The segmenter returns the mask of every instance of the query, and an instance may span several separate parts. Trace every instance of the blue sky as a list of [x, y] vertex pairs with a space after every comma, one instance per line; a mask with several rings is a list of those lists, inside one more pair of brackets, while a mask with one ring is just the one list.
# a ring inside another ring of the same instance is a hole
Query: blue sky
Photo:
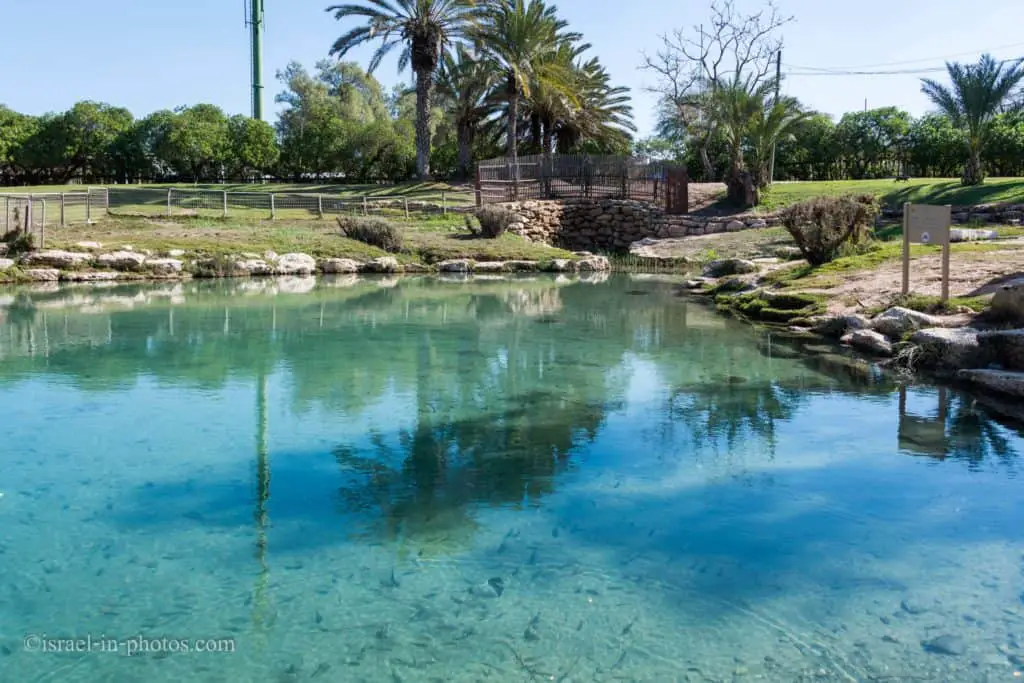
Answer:
[[[65, 0], [51, 0], [44, 6], [32, 0], [0, 0], [0, 63], [5, 65], [0, 83], [0, 103], [33, 114], [65, 109], [82, 98], [126, 106], [139, 116], [157, 109], [210, 101], [231, 113], [249, 112], [248, 39], [243, 22], [243, 0], [92, 0], [87, 4]], [[988, 0], [975, 6], [956, 0], [777, 0], [781, 11], [797, 18], [785, 30], [784, 66], [849, 67], [910, 62], [876, 69], [942, 67], [942, 57], [955, 55], [969, 61], [986, 49], [1002, 59], [1024, 55], [1024, 0]], [[656, 50], [659, 33], [708, 20], [706, 0], [563, 0], [556, 2], [562, 15], [590, 41], [617, 81], [634, 89], [636, 118], [642, 134], [651, 130], [654, 98], [642, 90], [653, 83], [652, 76], [639, 70], [642, 50]], [[273, 117], [273, 96], [279, 89], [273, 73], [293, 59], [310, 66], [324, 56], [343, 27], [324, 11], [326, 0], [266, 0], [267, 28], [265, 55], [266, 106]], [[929, 107], [919, 92], [919, 76], [793, 76], [786, 80], [785, 90], [816, 109], [836, 115], [868, 106], [897, 105], [919, 115]], [[409, 78], [398, 75], [393, 61], [384, 63], [376, 74], [387, 86]], [[352, 59], [366, 63], [369, 49], [352, 53]], [[736, 0], [741, 7], [758, 7], [754, 0]]]

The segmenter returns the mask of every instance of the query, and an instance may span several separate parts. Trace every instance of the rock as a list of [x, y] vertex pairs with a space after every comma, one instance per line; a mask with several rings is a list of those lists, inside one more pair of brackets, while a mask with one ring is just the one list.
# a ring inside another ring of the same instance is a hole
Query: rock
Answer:
[[182, 272], [183, 268], [183, 264], [181, 260], [170, 258], [157, 258], [155, 259], [147, 259], [145, 263], [146, 268], [156, 275], [174, 275]]
[[473, 586], [469, 588], [469, 592], [476, 597], [487, 598], [496, 598], [501, 597], [505, 589], [504, 582], [501, 578], [492, 578], [482, 584]]
[[1024, 398], [1024, 373], [985, 369], [968, 369], [957, 372], [958, 379], [976, 384], [992, 391], [1017, 397]]
[[874, 318], [871, 322], [871, 328], [891, 339], [900, 340], [908, 333], [921, 329], [939, 327], [943, 326], [940, 319], [929, 315], [901, 307], [892, 307]]
[[706, 277], [719, 277], [751, 273], [757, 272], [757, 266], [752, 262], [747, 260], [735, 258], [730, 258], [712, 261], [705, 265], [702, 274]]
[[186, 252], [182, 249], [171, 249], [167, 252], [169, 257], [176, 258], [184, 256]]
[[803, 252], [797, 247], [782, 246], [784, 247], [778, 247], [771, 253], [776, 257], [785, 261], [799, 260], [803, 258]]
[[40, 266], [52, 268], [70, 268], [84, 265], [91, 261], [93, 257], [91, 253], [71, 252], [59, 250], [42, 250], [28, 253], [21, 257], [21, 263], [30, 266]]
[[681, 283], [680, 287], [685, 290], [696, 290], [701, 289], [708, 285], [713, 284], [714, 280], [710, 278], [696, 278], [694, 279], [686, 280]]
[[327, 258], [321, 260], [318, 265], [320, 271], [326, 274], [350, 274], [359, 272], [363, 264], [357, 261], [351, 259], [337, 258]]
[[503, 272], [506, 268], [506, 264], [503, 262], [476, 262], [474, 265], [474, 271], [478, 273], [490, 273]]
[[259, 276], [270, 275], [274, 273], [274, 269], [262, 259], [240, 259], [233, 263], [234, 270], [246, 275]]
[[278, 292], [284, 294], [304, 294], [312, 291], [316, 288], [317, 282], [317, 278], [312, 276], [287, 276], [276, 279], [276, 284]]
[[892, 356], [892, 346], [886, 337], [876, 331], [860, 329], [849, 333], [842, 337], [842, 342], [860, 350], [877, 355], [886, 356]]
[[15, 261], [11, 259], [5, 258], [0, 258], [0, 273], [7, 270], [15, 265]]
[[55, 282], [59, 280], [60, 272], [57, 268], [31, 268], [24, 271], [25, 276], [30, 280], [44, 282]]
[[902, 610], [913, 615], [919, 615], [928, 611], [928, 607], [913, 598], [909, 598], [901, 601], [900, 605]]
[[145, 255], [134, 252], [124, 251], [118, 251], [116, 252], [101, 254], [95, 258], [94, 262], [97, 266], [102, 267], [125, 271], [137, 271], [141, 270], [146, 259]]
[[65, 281], [84, 282], [91, 282], [110, 281], [118, 279], [120, 273], [112, 271], [66, 271], [61, 274], [60, 279]]
[[611, 269], [609, 260], [603, 256], [591, 256], [583, 258], [577, 262], [577, 267], [580, 272], [607, 272]]
[[766, 220], [762, 219], [750, 219], [746, 221], [746, 227], [750, 229], [759, 229], [766, 228], [768, 224]]
[[74, 246], [82, 249], [99, 250], [103, 248], [103, 244], [93, 241], [79, 241], [81, 242], [76, 242]]
[[432, 269], [428, 266], [418, 263], [409, 263], [402, 266], [404, 273], [425, 273], [432, 272]]
[[1024, 370], [1024, 329], [1014, 329], [1012, 330], [998, 330], [979, 333], [977, 339], [982, 351], [987, 357], [1001, 365], [1006, 370]]
[[815, 333], [832, 338], [842, 338], [846, 333], [858, 330], [866, 329], [870, 326], [868, 319], [859, 315], [847, 315], [833, 316], [824, 315], [811, 317], [808, 321], [811, 328]]
[[743, 221], [735, 220], [731, 220], [726, 223], [725, 230], [728, 232], [733, 232], [740, 231], [746, 229], [746, 225]]
[[992, 316], [1004, 320], [1019, 322], [1024, 322], [1024, 278], [1020, 278], [1004, 285], [993, 294], [990, 311]]
[[473, 271], [473, 261], [466, 259], [455, 259], [438, 262], [437, 266], [438, 272], [457, 273], [468, 273]]
[[577, 265], [575, 261], [567, 259], [554, 259], [545, 266], [544, 270], [547, 272], [563, 273], [568, 272], [575, 272]]
[[287, 253], [277, 258], [274, 270], [277, 274], [286, 275], [309, 275], [316, 272], [317, 266], [315, 259], [310, 255], [302, 253]]
[[278, 254], [272, 250], [268, 250], [264, 252], [262, 259], [263, 258], [267, 263], [276, 261], [280, 258]]
[[961, 242], [984, 240], [993, 240], [998, 238], [998, 233], [994, 230], [959, 228], [950, 228], [950, 242], [956, 243]]
[[985, 367], [988, 363], [986, 351], [980, 347], [976, 330], [969, 328], [927, 328], [915, 332], [911, 338], [911, 342], [917, 345], [922, 351], [917, 361], [926, 367], [935, 367], [957, 369]]
[[386, 257], [378, 257], [363, 265], [364, 272], [377, 273], [394, 273], [402, 271], [402, 267], [395, 257], [388, 256]]
[[966, 644], [961, 637], [947, 634], [939, 636], [930, 640], [922, 641], [922, 646], [927, 652], [952, 656], [958, 656], [963, 655], [966, 651]]

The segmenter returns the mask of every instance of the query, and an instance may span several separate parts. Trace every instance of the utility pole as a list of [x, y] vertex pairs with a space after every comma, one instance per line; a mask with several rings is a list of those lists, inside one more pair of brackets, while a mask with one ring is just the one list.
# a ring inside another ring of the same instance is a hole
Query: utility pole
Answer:
[[[780, 98], [781, 74], [781, 62], [782, 50], [780, 48], [777, 54], [776, 65], [776, 75], [774, 100], [773, 105], [777, 105]], [[773, 141], [770, 158], [768, 182], [770, 186], [774, 181], [774, 176], [776, 152], [776, 145], [777, 141]]]
[[251, 28], [251, 55], [252, 77], [252, 119], [263, 119], [263, 107], [262, 97], [263, 93], [262, 72], [262, 43], [264, 24], [264, 0], [249, 0], [251, 13], [246, 22]]

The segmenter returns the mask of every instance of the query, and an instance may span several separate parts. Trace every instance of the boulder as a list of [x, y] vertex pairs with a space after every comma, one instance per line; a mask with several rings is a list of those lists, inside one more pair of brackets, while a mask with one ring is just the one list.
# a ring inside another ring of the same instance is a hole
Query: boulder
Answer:
[[117, 272], [113, 271], [67, 271], [62, 273], [60, 279], [65, 281], [82, 282], [99, 282], [116, 280], [121, 275]]
[[987, 369], [965, 369], [957, 372], [957, 378], [996, 392], [1024, 399], [1024, 373]]
[[170, 249], [167, 253], [169, 257], [176, 258], [184, 256], [186, 252], [182, 249]]
[[763, 219], [750, 219], [746, 221], [746, 227], [750, 229], [761, 229], [767, 227], [767, 221]]
[[841, 338], [842, 343], [847, 344], [855, 348], [875, 355], [886, 356], [891, 356], [893, 351], [892, 346], [888, 339], [880, 333], [870, 330], [863, 329], [856, 330], [845, 335]]
[[473, 261], [466, 259], [455, 259], [438, 262], [437, 266], [438, 272], [455, 273], [468, 273], [473, 271]]
[[991, 316], [1004, 320], [1024, 322], [1024, 277], [1012, 281], [1004, 285], [994, 293], [991, 303]]
[[785, 246], [779, 247], [773, 250], [772, 255], [782, 260], [786, 261], [799, 260], [803, 258], [803, 254], [798, 247]]
[[103, 248], [103, 244], [93, 241], [79, 241], [81, 242], [76, 242], [74, 246], [83, 249], [95, 250], [99, 250]]
[[146, 268], [156, 275], [173, 275], [181, 273], [183, 269], [183, 264], [181, 260], [170, 258], [157, 258], [155, 259], [148, 259], [145, 263]]
[[960, 228], [950, 228], [950, 242], [954, 243], [983, 240], [993, 240], [998, 238], [998, 234], [995, 230]]
[[316, 260], [312, 256], [302, 253], [288, 253], [282, 255], [277, 258], [274, 270], [276, 274], [287, 275], [309, 275], [315, 273], [317, 268]]
[[490, 273], [503, 272], [507, 265], [503, 262], [476, 262], [474, 265], [474, 271], [478, 273]]
[[365, 272], [374, 273], [396, 273], [402, 271], [402, 266], [395, 257], [389, 256], [376, 258], [365, 264], [363, 268]]
[[822, 315], [812, 317], [808, 321], [812, 330], [819, 335], [832, 338], [840, 338], [849, 332], [869, 328], [869, 319], [859, 315], [840, 315], [836, 316]]
[[[265, 261], [261, 259], [251, 259], [240, 259], [234, 262], [233, 266], [235, 271], [245, 275], [259, 276], [270, 275], [274, 273], [274, 268]], [[196, 264], [200, 266], [205, 264]]]
[[737, 220], [731, 220], [726, 223], [725, 230], [728, 232], [733, 232], [740, 231], [746, 229], [746, 225], [743, 221]]
[[510, 261], [506, 261], [504, 265], [507, 270], [514, 272], [532, 272], [538, 270], [538, 262], [526, 260], [512, 260]]
[[936, 317], [901, 307], [892, 307], [871, 320], [871, 328], [891, 339], [900, 340], [908, 333], [927, 328], [942, 327], [942, 320]]
[[5, 258], [0, 258], [0, 273], [7, 270], [15, 265], [15, 261], [11, 259]]
[[982, 351], [989, 358], [1009, 370], [1024, 370], [1024, 329], [1014, 329], [1012, 330], [998, 330], [979, 333], [977, 339]]
[[409, 263], [402, 266], [404, 273], [426, 273], [431, 272], [431, 267], [418, 263]]
[[986, 352], [980, 347], [976, 330], [969, 328], [927, 328], [915, 332], [911, 338], [911, 342], [917, 345], [922, 352], [918, 357], [918, 362], [924, 366], [951, 369], [958, 369], [984, 367], [988, 364]]
[[60, 272], [57, 268], [29, 268], [24, 271], [25, 275], [29, 280], [43, 282], [55, 282], [59, 280]]
[[41, 250], [28, 253], [21, 257], [21, 263], [30, 266], [37, 266], [60, 269], [85, 265], [92, 260], [92, 253], [70, 252], [59, 250]]
[[714, 260], [705, 265], [702, 274], [706, 277], [719, 277], [751, 273], [757, 272], [757, 266], [752, 262], [747, 260], [735, 258], [727, 258], [729, 259]]
[[576, 271], [577, 265], [575, 261], [567, 259], [554, 259], [545, 265], [544, 269], [546, 272], [563, 273]]
[[141, 270], [146, 259], [145, 255], [136, 252], [128, 251], [116, 251], [116, 252], [101, 254], [96, 257], [94, 262], [97, 266], [116, 270], [127, 271], [137, 271]]
[[592, 256], [594, 255], [580, 259], [577, 263], [577, 267], [580, 272], [607, 272], [611, 269], [609, 260], [603, 256]]
[[358, 273], [363, 264], [357, 261], [351, 259], [337, 258], [327, 258], [321, 260], [318, 265], [320, 271], [326, 274], [347, 274]]

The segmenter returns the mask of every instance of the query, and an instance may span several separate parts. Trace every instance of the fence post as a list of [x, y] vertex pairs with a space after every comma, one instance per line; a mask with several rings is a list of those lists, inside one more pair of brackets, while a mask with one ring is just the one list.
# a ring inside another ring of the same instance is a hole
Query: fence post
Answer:
[[442, 211], [443, 215], [447, 216], [447, 211], [446, 192], [442, 190], [441, 197], [442, 207]]
[[91, 193], [87, 188], [86, 195], [86, 224], [91, 224]]
[[322, 193], [317, 195], [318, 203], [318, 215], [321, 220], [324, 216], [323, 201], [323, 197]]
[[43, 198], [41, 206], [41, 215], [40, 238], [40, 248], [45, 248], [45, 235], [46, 213], [46, 200]]
[[5, 197], [4, 230], [9, 232], [10, 228], [11, 217], [10, 214], [10, 197]]
[[169, 218], [172, 214], [172, 196], [173, 188], [168, 188], [167, 196], [166, 209], [166, 214]]
[[227, 219], [228, 215], [228, 192], [224, 191], [222, 194], [222, 208], [223, 218]]
[[475, 183], [476, 205], [478, 208], [482, 206], [482, 190], [481, 173], [480, 166], [478, 163], [476, 169]]
[[105, 215], [110, 215], [110, 205], [109, 188], [104, 187], [104, 203], [105, 201], [104, 211]]
[[365, 195], [362, 197], [363, 211], [363, 215], [366, 216], [368, 215], [368, 203], [367, 198]]
[[271, 220], [276, 220], [276, 210], [275, 195], [271, 192], [270, 197]]
[[403, 198], [404, 206], [404, 211], [406, 220], [410, 219], [408, 200], [407, 196]]
[[66, 224], [66, 210], [65, 205], [66, 201], [66, 197], [64, 192], [60, 192], [60, 227], [64, 227]]

